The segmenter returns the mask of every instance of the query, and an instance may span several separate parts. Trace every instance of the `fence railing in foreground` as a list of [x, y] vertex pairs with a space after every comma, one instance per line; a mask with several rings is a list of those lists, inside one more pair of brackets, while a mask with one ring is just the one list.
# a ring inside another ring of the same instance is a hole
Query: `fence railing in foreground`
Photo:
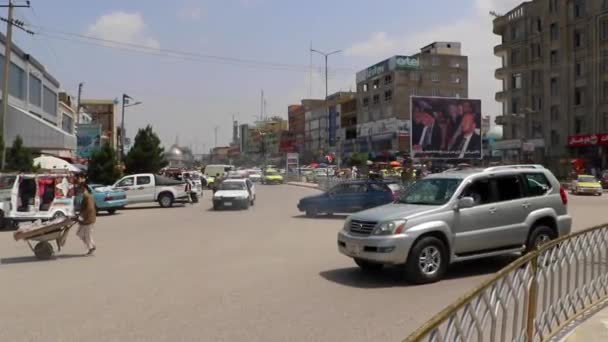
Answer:
[[535, 251], [523, 256], [498, 272], [490, 279], [446, 308], [409, 336], [404, 342], [422, 341], [437, 342], [448, 341], [452, 342], [491, 341], [545, 341], [552, 338], [570, 323], [591, 308], [608, 298], [608, 223], [572, 234], [543, 245]]

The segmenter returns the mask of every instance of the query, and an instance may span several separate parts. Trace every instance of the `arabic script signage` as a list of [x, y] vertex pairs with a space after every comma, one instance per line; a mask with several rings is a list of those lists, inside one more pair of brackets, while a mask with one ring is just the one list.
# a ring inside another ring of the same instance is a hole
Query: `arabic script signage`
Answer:
[[600, 145], [608, 145], [608, 134], [604, 133], [602, 134], [580, 135], [569, 136], [568, 141], [568, 146], [573, 147], [593, 146]]

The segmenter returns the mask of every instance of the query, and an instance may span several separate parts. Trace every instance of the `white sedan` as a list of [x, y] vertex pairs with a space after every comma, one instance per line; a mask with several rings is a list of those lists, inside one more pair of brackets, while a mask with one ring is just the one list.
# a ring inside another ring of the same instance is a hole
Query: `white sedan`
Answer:
[[225, 179], [219, 186], [213, 197], [213, 209], [217, 210], [225, 208], [236, 208], [247, 209], [255, 204], [256, 195], [255, 191], [255, 187], [252, 181], [248, 179]]

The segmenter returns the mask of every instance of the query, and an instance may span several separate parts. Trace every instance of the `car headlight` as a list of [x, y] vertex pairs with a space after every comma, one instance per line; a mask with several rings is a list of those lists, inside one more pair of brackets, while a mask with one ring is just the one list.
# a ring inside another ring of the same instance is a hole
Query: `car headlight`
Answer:
[[343, 228], [344, 231], [348, 231], [350, 227], [351, 222], [351, 218], [350, 216], [348, 217], [347, 218], [344, 223]]
[[406, 222], [405, 220], [395, 220], [393, 221], [388, 221], [378, 223], [371, 234], [375, 235], [391, 235], [403, 233], [402, 232]]

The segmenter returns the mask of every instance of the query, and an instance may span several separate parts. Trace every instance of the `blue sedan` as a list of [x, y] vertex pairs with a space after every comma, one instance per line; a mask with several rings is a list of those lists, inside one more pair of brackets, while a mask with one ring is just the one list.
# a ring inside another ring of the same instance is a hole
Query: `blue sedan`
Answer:
[[351, 213], [378, 206], [395, 202], [397, 194], [393, 192], [386, 183], [380, 182], [357, 181], [343, 183], [335, 186], [323, 194], [315, 195], [303, 198], [298, 202], [298, 209], [303, 212], [309, 217], [314, 217], [322, 213], [330, 214], [337, 213]]
[[104, 187], [103, 185], [90, 184], [88, 186], [94, 198], [96, 206], [98, 212], [101, 211], [105, 211], [110, 214], [114, 214], [117, 210], [122, 208], [127, 205], [127, 196], [125, 191], [121, 190], [112, 189], [108, 187]]

